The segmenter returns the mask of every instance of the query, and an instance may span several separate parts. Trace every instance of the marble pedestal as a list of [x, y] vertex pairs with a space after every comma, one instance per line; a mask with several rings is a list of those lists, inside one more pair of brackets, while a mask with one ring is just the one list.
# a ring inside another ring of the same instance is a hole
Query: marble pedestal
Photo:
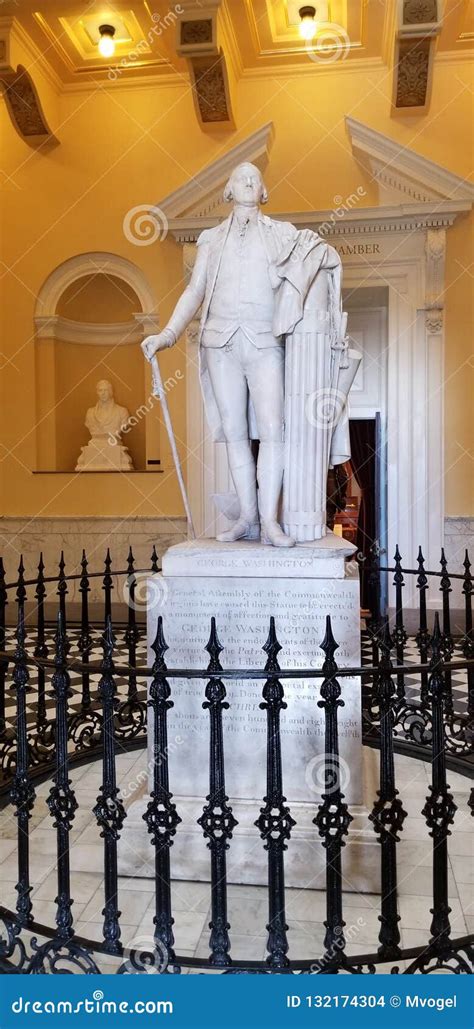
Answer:
[[[281, 668], [321, 668], [324, 655], [319, 646], [325, 634], [325, 615], [331, 614], [334, 635], [339, 645], [336, 658], [340, 666], [360, 666], [359, 580], [357, 567], [347, 569], [346, 560], [356, 548], [330, 532], [324, 539], [283, 551], [255, 542], [221, 544], [207, 539], [172, 546], [163, 557], [163, 573], [149, 579], [148, 644], [154, 641], [158, 616], [162, 614], [168, 667], [206, 668], [211, 616], [216, 616], [223, 668], [264, 668], [266, 656], [262, 649], [268, 634], [270, 616], [275, 616], [277, 636], [282, 647], [279, 658]], [[324, 850], [313, 822], [324, 781], [324, 714], [317, 705], [321, 680], [283, 680], [287, 708], [280, 717], [284, 791], [296, 822], [285, 861], [287, 886], [323, 886]], [[266, 713], [259, 709], [263, 680], [225, 681], [230, 708], [223, 716], [227, 792], [238, 822], [228, 854], [229, 883], [265, 883], [267, 857], [254, 823], [266, 791]], [[209, 879], [210, 856], [197, 821], [209, 790], [209, 713], [202, 708], [206, 681], [177, 679], [170, 681], [174, 703], [168, 715], [170, 785], [181, 819], [171, 853], [173, 878]], [[360, 682], [355, 677], [341, 680], [343, 706], [338, 710], [342, 786], [354, 818], [344, 856], [344, 888], [374, 892], [378, 889], [379, 848], [368, 824], [364, 798], [361, 728]], [[121, 874], [152, 875], [152, 852], [142, 817], [146, 801], [140, 798], [130, 806], [119, 853]], [[371, 775], [370, 802], [375, 796], [376, 783]]]
[[81, 448], [81, 452], [76, 465], [76, 471], [130, 471], [134, 469], [128, 449], [118, 442], [112, 445], [109, 441], [109, 437], [93, 437], [87, 445]]

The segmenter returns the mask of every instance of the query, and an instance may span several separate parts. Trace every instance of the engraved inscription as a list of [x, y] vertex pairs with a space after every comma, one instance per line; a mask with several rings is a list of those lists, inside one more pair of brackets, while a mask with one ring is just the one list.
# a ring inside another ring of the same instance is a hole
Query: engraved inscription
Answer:
[[[209, 657], [204, 649], [209, 637], [211, 616], [216, 617], [219, 638], [224, 649], [220, 658], [224, 669], [251, 668], [264, 669], [266, 657], [262, 649], [267, 637], [270, 616], [275, 615], [277, 634], [283, 649], [278, 657], [282, 668], [318, 669], [324, 657], [319, 645], [324, 636], [326, 613], [331, 615], [334, 634], [340, 645], [336, 655], [340, 666], [359, 666], [360, 660], [358, 585], [355, 581], [303, 579], [250, 579], [166, 577], [165, 604], [150, 613], [149, 641], [155, 632], [157, 614], [162, 613], [169, 668], [206, 668]], [[321, 680], [296, 679], [283, 681], [288, 706], [281, 718], [285, 792], [289, 800], [318, 802], [323, 781], [324, 717], [318, 703]], [[266, 713], [259, 708], [264, 680], [225, 680], [230, 709], [224, 713], [227, 793], [248, 800], [262, 797], [265, 790], [266, 734]], [[208, 789], [209, 715], [202, 707], [206, 680], [170, 679], [174, 704], [169, 714], [170, 739], [178, 735], [184, 740], [177, 753], [170, 755], [171, 788], [176, 795], [205, 796]], [[345, 706], [339, 709], [340, 751], [350, 773], [344, 792], [351, 803], [361, 803], [361, 767], [360, 683], [354, 678], [340, 680]]]

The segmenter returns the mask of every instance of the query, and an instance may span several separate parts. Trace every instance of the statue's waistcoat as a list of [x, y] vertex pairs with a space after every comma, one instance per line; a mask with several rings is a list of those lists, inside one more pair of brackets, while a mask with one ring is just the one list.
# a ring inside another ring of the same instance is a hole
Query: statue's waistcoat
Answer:
[[268, 227], [260, 217], [257, 221], [249, 223], [242, 234], [233, 219], [225, 228], [225, 237], [215, 241], [210, 258], [210, 281], [205, 313], [203, 318], [201, 343], [205, 347], [218, 348], [224, 346], [240, 327], [252, 342], [260, 349], [281, 344], [282, 340], [274, 335], [272, 327], [275, 300], [269, 274], [269, 263], [271, 256], [271, 241], [267, 240]]

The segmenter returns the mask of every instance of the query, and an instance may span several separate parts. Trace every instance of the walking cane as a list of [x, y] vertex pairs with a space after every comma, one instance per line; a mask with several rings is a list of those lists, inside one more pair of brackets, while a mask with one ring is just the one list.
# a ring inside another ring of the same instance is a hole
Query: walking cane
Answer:
[[196, 538], [191, 511], [183, 477], [180, 460], [170, 417], [166, 394], [163, 385], [158, 363], [156, 356], [151, 359], [152, 373], [152, 394], [160, 399], [163, 416], [170, 444], [180, 489], [186, 513], [189, 529], [189, 534], [192, 539]]

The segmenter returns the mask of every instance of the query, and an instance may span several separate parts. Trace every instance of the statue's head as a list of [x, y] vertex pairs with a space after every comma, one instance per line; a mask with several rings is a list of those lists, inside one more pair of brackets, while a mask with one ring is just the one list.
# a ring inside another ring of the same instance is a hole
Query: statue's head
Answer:
[[253, 206], [260, 203], [265, 204], [268, 200], [268, 194], [260, 171], [255, 165], [245, 162], [238, 165], [233, 171], [224, 189], [223, 198], [225, 202], [234, 202], [242, 205]]
[[103, 402], [108, 400], [113, 399], [113, 388], [111, 384], [108, 380], [101, 380], [97, 383], [96, 390], [99, 401]]

